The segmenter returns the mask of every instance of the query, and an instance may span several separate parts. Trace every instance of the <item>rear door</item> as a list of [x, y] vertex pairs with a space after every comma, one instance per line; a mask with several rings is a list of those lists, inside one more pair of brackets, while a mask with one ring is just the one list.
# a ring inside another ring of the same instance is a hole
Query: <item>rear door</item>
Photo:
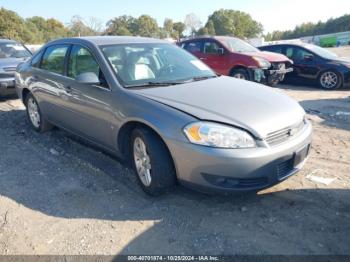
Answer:
[[[112, 91], [105, 78], [100, 66], [92, 52], [86, 47], [79, 45], [73, 45], [69, 57], [67, 65], [67, 80], [65, 84], [65, 88], [68, 92], [68, 108], [70, 116], [67, 120], [67, 124], [73, 131], [86, 137], [107, 147], [112, 148], [113, 134], [112, 120], [113, 118], [113, 111], [111, 106], [112, 96]], [[95, 85], [79, 83], [76, 81], [76, 77], [81, 74], [90, 72], [96, 74], [101, 82]]]
[[65, 75], [65, 63], [70, 46], [65, 44], [58, 44], [47, 47], [44, 52], [42, 57], [37, 55], [32, 61], [31, 70], [31, 75], [27, 80], [36, 99], [37, 99], [43, 114], [48, 120], [60, 125], [64, 119], [66, 111], [66, 91], [64, 87], [64, 83], [66, 79]]

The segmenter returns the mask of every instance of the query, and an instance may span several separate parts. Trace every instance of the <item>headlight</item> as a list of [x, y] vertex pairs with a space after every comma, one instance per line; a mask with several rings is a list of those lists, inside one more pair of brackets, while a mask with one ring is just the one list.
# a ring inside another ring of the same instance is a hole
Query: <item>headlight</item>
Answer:
[[271, 63], [265, 59], [258, 57], [253, 57], [253, 58], [258, 64], [260, 68], [264, 69], [268, 69], [271, 65]]
[[255, 142], [251, 135], [244, 131], [240, 129], [220, 124], [209, 122], [196, 122], [188, 125], [184, 128], [184, 132], [191, 143], [213, 147], [222, 148], [252, 148], [256, 146]]

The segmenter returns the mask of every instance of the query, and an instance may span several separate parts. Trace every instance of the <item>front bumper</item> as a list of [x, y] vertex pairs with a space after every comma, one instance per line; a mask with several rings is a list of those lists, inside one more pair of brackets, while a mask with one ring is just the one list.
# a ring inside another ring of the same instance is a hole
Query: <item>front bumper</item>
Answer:
[[226, 192], [260, 190], [278, 183], [293, 175], [301, 169], [306, 160], [295, 164], [297, 154], [302, 148], [306, 156], [311, 143], [312, 129], [311, 124], [307, 123], [302, 131], [287, 141], [277, 146], [262, 146], [250, 149], [223, 149], [213, 148], [175, 141], [172, 140], [167, 142], [174, 160], [179, 181], [188, 186], [204, 191], [217, 191]]
[[293, 67], [288, 67], [290, 68], [274, 69], [269, 69], [253, 68], [251, 73], [252, 77], [251, 77], [255, 82], [264, 83], [269, 83], [267, 84], [279, 82], [284, 80], [285, 74], [289, 73], [293, 71]]
[[15, 88], [15, 81], [14, 77], [10, 78], [0, 78], [0, 95], [11, 95], [16, 93]]

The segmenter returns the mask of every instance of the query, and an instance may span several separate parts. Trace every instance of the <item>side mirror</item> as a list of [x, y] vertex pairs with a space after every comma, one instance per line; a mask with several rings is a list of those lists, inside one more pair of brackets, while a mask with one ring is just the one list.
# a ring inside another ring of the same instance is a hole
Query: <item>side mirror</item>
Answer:
[[75, 79], [77, 82], [83, 84], [96, 85], [100, 84], [100, 81], [98, 77], [95, 73], [91, 72], [87, 72], [85, 73], [79, 74]]
[[304, 58], [304, 60], [308, 61], [312, 61], [314, 57], [312, 56], [314, 55], [305, 55]]
[[218, 54], [220, 55], [224, 55], [225, 51], [224, 53], [224, 48], [218, 48]]

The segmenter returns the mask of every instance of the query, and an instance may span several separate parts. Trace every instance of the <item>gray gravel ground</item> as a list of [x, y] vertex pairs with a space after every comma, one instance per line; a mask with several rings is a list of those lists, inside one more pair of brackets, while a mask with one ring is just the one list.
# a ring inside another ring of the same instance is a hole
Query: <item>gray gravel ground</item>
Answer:
[[[147, 197], [137, 185], [134, 174], [117, 159], [92, 147], [83, 141], [63, 131], [56, 129], [43, 135], [30, 130], [22, 103], [17, 99], [0, 100], [0, 254], [216, 254], [350, 254], [350, 116], [342, 115], [337, 112], [350, 112], [350, 91], [342, 90], [327, 92], [311, 88], [284, 86], [279, 90], [297, 99], [306, 110], [314, 126], [314, 140], [309, 160], [302, 172], [282, 183], [257, 195], [209, 196], [194, 192], [178, 186], [173, 193], [157, 198]], [[316, 176], [336, 178], [329, 186], [308, 180], [306, 175], [311, 173]]]

